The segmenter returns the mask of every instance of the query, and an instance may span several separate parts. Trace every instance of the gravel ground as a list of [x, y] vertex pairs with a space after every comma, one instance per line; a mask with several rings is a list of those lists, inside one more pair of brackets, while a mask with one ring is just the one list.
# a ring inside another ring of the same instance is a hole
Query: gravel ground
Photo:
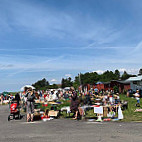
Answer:
[[97, 123], [93, 122], [79, 121], [67, 119], [57, 119], [45, 122], [39, 121], [37, 121], [33, 123], [26, 123], [25, 116], [23, 119], [19, 120], [11, 120], [9, 123], [7, 120], [8, 114], [9, 116], [9, 111], [8, 106], [4, 105], [6, 106], [0, 106], [0, 142], [115, 142], [141, 142], [142, 140], [142, 132], [141, 134], [142, 123], [131, 122], [127, 123], [121, 122], [107, 122]]

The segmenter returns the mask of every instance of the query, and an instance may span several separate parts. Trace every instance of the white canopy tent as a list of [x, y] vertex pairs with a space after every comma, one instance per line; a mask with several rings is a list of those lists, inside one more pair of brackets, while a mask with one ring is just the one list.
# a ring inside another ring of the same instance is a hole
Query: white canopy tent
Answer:
[[26, 90], [24, 89], [27, 88], [32, 88], [34, 90], [36, 88], [31, 85], [26, 85], [22, 87], [21, 90], [22, 91]]
[[64, 90], [70, 90], [70, 87], [65, 87]]

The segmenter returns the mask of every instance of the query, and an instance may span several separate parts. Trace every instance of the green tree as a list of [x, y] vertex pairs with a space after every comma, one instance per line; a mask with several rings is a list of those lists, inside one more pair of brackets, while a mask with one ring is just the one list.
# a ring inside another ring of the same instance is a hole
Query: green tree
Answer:
[[94, 72], [88, 72], [84, 74], [80, 74], [80, 79], [79, 79], [79, 75], [75, 77], [74, 84], [74, 86], [79, 86], [80, 84], [79, 80], [82, 80], [81, 81], [81, 85], [84, 85], [89, 84], [93, 85], [97, 82], [99, 81], [106, 82], [113, 80], [117, 80], [120, 79], [120, 72], [117, 70], [115, 70], [114, 74], [112, 71], [108, 71], [108, 70], [104, 72], [105, 73], [99, 75], [98, 73]]
[[[76, 75], [74, 82], [73, 81], [73, 86], [75, 89], [79, 89], [78, 88], [81, 84], [81, 78], [79, 77], [79, 73], [77, 77]], [[80, 74], [80, 76], [81, 76], [81, 75]]]
[[129, 75], [125, 70], [121, 77], [122, 80], [125, 80], [129, 78]]
[[125, 80], [129, 78], [130, 77], [135, 77], [137, 75], [134, 75], [128, 74], [125, 70], [121, 77], [121, 80]]
[[37, 90], [42, 89], [44, 89], [45, 91], [46, 87], [50, 86], [49, 85], [49, 82], [44, 78], [43, 79], [36, 82], [37, 83], [32, 84]]
[[115, 70], [114, 75], [115, 73], [116, 80], [120, 79], [120, 74], [119, 70]]
[[118, 86], [114, 86], [113, 89], [116, 94], [117, 92], [118, 94], [119, 90]]
[[77, 84], [79, 85], [77, 86], [82, 85], [91, 84], [92, 85], [98, 81], [99, 81], [99, 76], [96, 72], [92, 72], [90, 73], [88, 72], [84, 74], [81, 74], [75, 77], [75, 81], [73, 81]]
[[62, 78], [61, 85], [62, 88], [69, 87], [71, 87], [73, 84], [74, 83], [70, 80], [72, 80], [70, 76], [69, 78], [63, 79], [65, 78]]
[[107, 71], [109, 70], [106, 71], [102, 74], [100, 76], [100, 81], [105, 82], [112, 81], [110, 80], [115, 80], [116, 78], [115, 74], [111, 71]]
[[49, 84], [48, 89], [58, 89], [58, 85], [56, 84], [52, 84], [54, 85], [50, 85]]

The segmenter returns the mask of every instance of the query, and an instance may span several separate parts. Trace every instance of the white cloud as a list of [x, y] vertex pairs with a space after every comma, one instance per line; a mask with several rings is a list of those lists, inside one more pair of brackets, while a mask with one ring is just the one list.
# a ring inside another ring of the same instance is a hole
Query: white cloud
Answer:
[[[59, 64], [61, 59], [64, 57], [62, 56], [61, 56], [50, 58], [46, 58], [38, 57], [34, 56], [36, 57], [32, 58], [33, 59], [24, 63], [20, 61], [20, 62], [12, 62], [12, 64], [10, 64], [7, 66], [0, 66], [1, 69], [6, 70], [12, 70], [10, 69], [14, 70], [10, 72], [8, 76], [13, 76], [23, 72], [37, 72], [48, 71], [60, 69], [60, 65], [58, 68], [57, 64]], [[34, 61], [38, 61], [39, 62], [34, 62]], [[16, 60], [18, 61], [18, 59]]]
[[124, 68], [120, 68], [119, 71], [122, 72], [126, 71], [126, 69]]
[[[14, 29], [23, 33], [28, 33], [28, 35], [55, 38], [55, 37], [60, 39], [65, 38], [79, 39], [80, 40], [85, 42], [89, 40], [94, 41], [94, 43], [99, 43], [99, 44], [111, 42], [119, 37], [122, 34], [117, 31], [111, 27], [109, 23], [104, 23], [91, 17], [89, 14], [84, 16], [78, 13], [79, 14], [75, 14], [72, 12], [65, 11], [63, 10], [59, 10], [55, 8], [49, 7], [47, 4], [46, 7], [37, 5], [37, 4], [32, 3], [25, 1], [20, 2], [17, 0], [13, 2], [7, 0], [6, 3], [7, 7], [6, 8], [6, 12], [4, 11], [3, 13], [9, 13], [7, 14], [2, 14], [5, 15], [0, 17], [2, 17], [2, 21], [6, 21], [2, 24], [4, 25], [8, 25], [10, 29], [14, 27]], [[7, 28], [4, 29], [7, 30]], [[6, 16], [9, 15], [8, 17]], [[7, 19], [9, 20], [4, 20]]]
[[139, 70], [140, 69], [127, 69], [126, 71], [131, 74], [138, 74]]
[[14, 67], [14, 65], [12, 64], [0, 64], [0, 69], [10, 69]]
[[134, 55], [140, 52], [142, 48], [142, 41], [141, 41], [138, 43], [137, 44], [134, 48], [133, 46], [133, 50], [130, 52], [133, 56]]
[[[125, 71], [130, 74], [138, 74], [139, 69], [129, 69], [122, 68], [118, 69], [121, 74]], [[92, 72], [97, 72], [98, 74], [102, 74], [107, 70], [97, 70]], [[113, 69], [112, 71], [114, 71]], [[111, 70], [111, 69], [110, 68], [110, 70]]]
[[51, 82], [57, 82], [57, 80], [56, 79], [52, 79], [52, 80], [49, 81]]
[[97, 70], [92, 72], [97, 72], [98, 74], [102, 74], [106, 71], [101, 70]]
[[[30, 35], [35, 36], [45, 36], [61, 38], [65, 36], [74, 26], [74, 21], [72, 17], [68, 14], [64, 12], [53, 9], [52, 8], [47, 6], [46, 9], [44, 6], [40, 7], [38, 6], [40, 5], [35, 4], [28, 2], [23, 1], [21, 2], [15, 0], [15, 2], [8, 1], [7, 0], [5, 4], [7, 5], [4, 12], [2, 9], [1, 13], [2, 13], [0, 16], [0, 21], [4, 21], [1, 25], [0, 29], [3, 30], [8, 31], [7, 28], [8, 30], [7, 25], [12, 31], [12, 27], [15, 32], [16, 29], [19, 33], [19, 31], [23, 33], [30, 33]], [[9, 14], [4, 14], [7, 13]]]
[[122, 73], [125, 71], [130, 74], [138, 74], [139, 70], [140, 69], [135, 68], [137, 69], [132, 68], [130, 69], [121, 68], [118, 70]]
[[71, 77], [73, 75], [69, 74], [65, 74], [66, 77]]
[[138, 50], [142, 48], [142, 40], [140, 43], [138, 43], [137, 47], [136, 45], [136, 50]]

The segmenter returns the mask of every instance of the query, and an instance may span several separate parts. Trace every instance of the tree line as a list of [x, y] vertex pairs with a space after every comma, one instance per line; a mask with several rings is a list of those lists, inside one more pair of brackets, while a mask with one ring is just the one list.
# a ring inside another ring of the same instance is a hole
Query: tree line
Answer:
[[31, 85], [33, 86], [37, 89], [35, 90], [42, 90], [53, 89], [57, 89], [58, 87], [58, 85], [56, 84], [50, 85], [48, 81], [44, 78], [41, 80], [40, 80], [33, 84]]
[[[108, 70], [101, 74], [96, 73], [98, 72], [87, 72], [83, 74], [83, 73], [78, 74], [73, 81], [71, 78], [72, 77], [66, 78], [62, 78], [60, 86], [59, 84], [54, 84], [50, 85], [48, 81], [44, 78], [43, 79], [36, 82], [37, 83], [31, 84], [38, 90], [43, 90], [52, 89], [56, 89], [60, 87], [62, 88], [74, 86], [76, 88], [77, 88], [81, 85], [85, 85], [88, 84], [93, 85], [99, 81], [102, 82], [108, 82], [112, 80], [125, 80], [129, 78], [130, 77], [134, 77], [137, 75], [129, 74], [125, 71], [124, 71], [122, 75], [120, 74], [119, 70], [115, 70], [114, 72], [112, 71], [108, 71]], [[138, 75], [142, 75], [142, 69], [140, 69]]]

